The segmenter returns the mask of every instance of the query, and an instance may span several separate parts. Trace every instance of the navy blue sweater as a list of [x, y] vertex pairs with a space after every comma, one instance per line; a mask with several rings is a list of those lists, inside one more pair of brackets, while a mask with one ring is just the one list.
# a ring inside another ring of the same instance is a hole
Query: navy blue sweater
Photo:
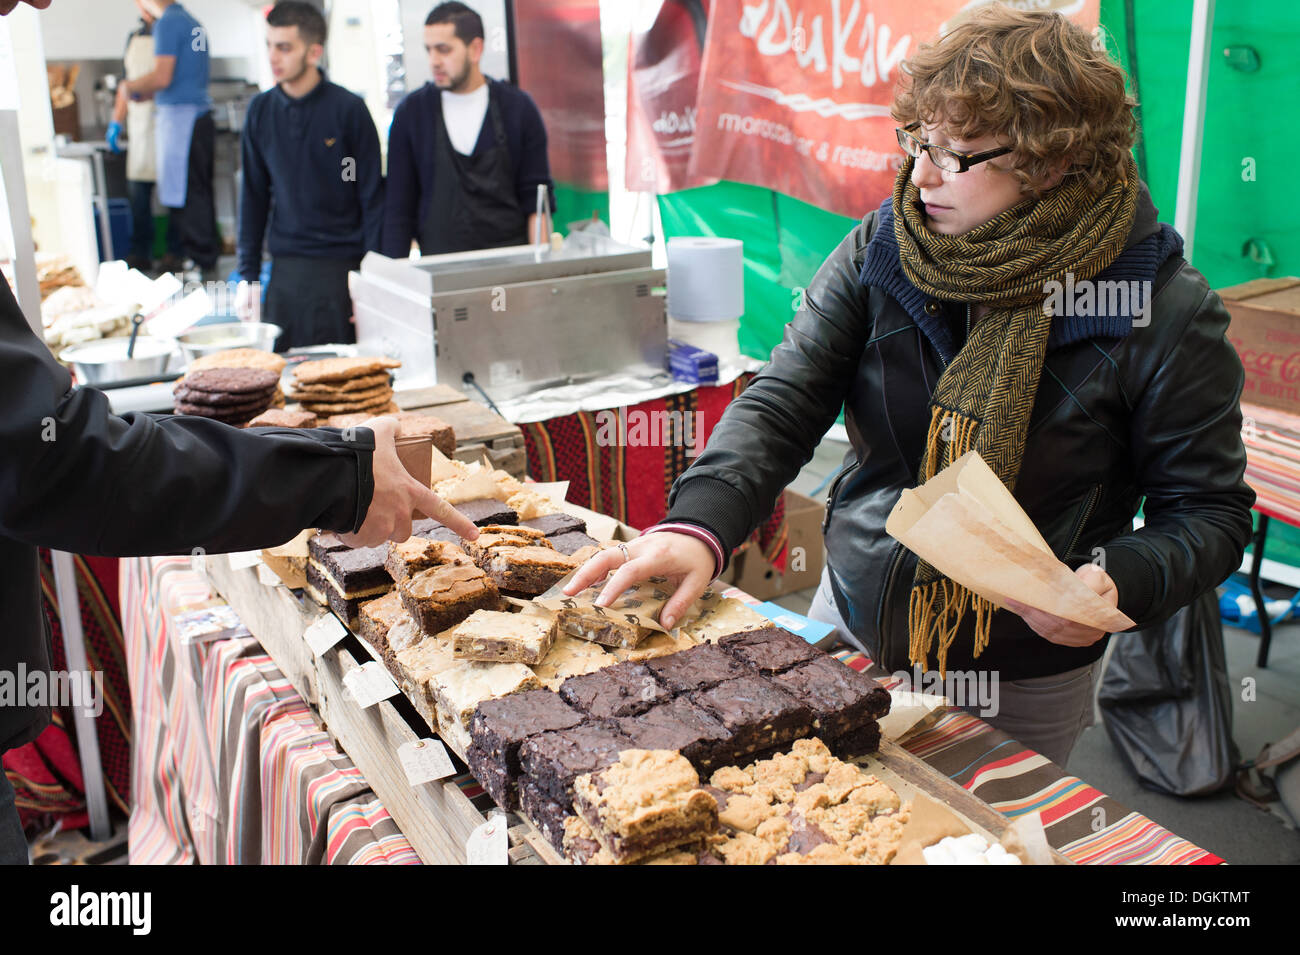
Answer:
[[[405, 258], [409, 253], [412, 240], [417, 238], [426, 216], [434, 185], [436, 144], [442, 109], [441, 90], [429, 82], [409, 95], [397, 106], [390, 129], [385, 211], [381, 252], [390, 257]], [[530, 215], [535, 210], [537, 185], [545, 183], [551, 191], [554, 210], [554, 186], [550, 176], [545, 125], [537, 106], [527, 93], [507, 83], [489, 78], [492, 94], [498, 95], [509, 149], [514, 165], [517, 197], [524, 212]], [[493, 146], [495, 136], [489, 115], [485, 117], [473, 155], [479, 155]]]
[[325, 79], [303, 98], [295, 100], [277, 86], [254, 97], [249, 105], [242, 135], [243, 183], [239, 223], [238, 266], [242, 278], [252, 281], [259, 275], [264, 237], [272, 256], [342, 259], [359, 259], [366, 251], [379, 249], [383, 214], [382, 164], [378, 133], [362, 98]]

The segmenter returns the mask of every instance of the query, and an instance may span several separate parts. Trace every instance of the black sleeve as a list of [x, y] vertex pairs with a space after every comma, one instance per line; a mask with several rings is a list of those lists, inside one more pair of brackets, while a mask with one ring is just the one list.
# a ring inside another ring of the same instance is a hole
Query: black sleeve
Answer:
[[716, 535], [728, 555], [772, 512], [776, 499], [812, 456], [818, 442], [834, 422], [844, 402], [869, 334], [868, 292], [859, 279], [856, 257], [874, 228], [874, 212], [847, 237], [822, 265], [804, 296], [803, 305], [787, 326], [783, 340], [773, 351], [769, 362], [754, 378], [743, 393], [730, 404], [710, 436], [706, 449], [674, 484], [670, 492], [668, 520], [698, 524]]
[[1233, 345], [1225, 338], [1230, 316], [1218, 295], [1201, 279], [1202, 300], [1191, 311], [1171, 350], [1135, 402], [1131, 431], [1138, 488], [1145, 497], [1143, 527], [1104, 543], [1105, 570], [1117, 584], [1119, 608], [1141, 628], [1158, 624], [1236, 571], [1252, 532], [1251, 510], [1256, 497], [1243, 478], [1246, 463], [1239, 398], [1244, 384], [1244, 369]]
[[118, 556], [184, 553], [199, 548], [218, 553], [278, 545], [310, 526], [352, 532], [363, 522], [372, 494], [373, 433], [363, 428], [346, 435], [334, 430], [239, 429], [193, 416], [112, 415], [106, 395], [94, 388], [71, 389], [71, 379], [28, 326], [6, 282], [0, 281], [0, 428], [0, 535], [27, 543], [86, 554]]

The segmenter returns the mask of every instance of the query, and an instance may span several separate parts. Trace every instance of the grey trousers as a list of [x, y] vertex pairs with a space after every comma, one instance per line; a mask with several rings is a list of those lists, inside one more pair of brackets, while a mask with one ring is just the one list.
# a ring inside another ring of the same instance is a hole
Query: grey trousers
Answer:
[[[971, 699], [954, 699], [968, 712], [979, 717], [1023, 744], [1063, 767], [1083, 731], [1094, 723], [1094, 697], [1101, 677], [1102, 659], [1093, 664], [1058, 674], [1012, 681], [994, 679], [989, 674]], [[835, 626], [837, 635], [846, 645], [855, 646], [861, 642], [851, 638], [834, 602], [827, 571], [823, 570], [820, 585], [808, 611], [808, 617]], [[890, 675], [874, 662], [868, 674], [879, 678]], [[911, 683], [913, 674], [899, 673]]]

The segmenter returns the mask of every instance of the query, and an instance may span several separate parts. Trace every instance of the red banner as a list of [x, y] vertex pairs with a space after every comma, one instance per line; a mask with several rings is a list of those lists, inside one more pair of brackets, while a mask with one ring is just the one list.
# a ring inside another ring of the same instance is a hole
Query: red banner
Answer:
[[605, 140], [602, 53], [598, 0], [532, 0], [515, 4], [517, 69], [519, 85], [535, 100], [547, 128], [549, 160], [553, 179], [559, 184], [602, 193], [609, 188]]
[[[763, 0], [753, 3], [720, 0], [712, 4], [700, 77], [689, 176], [739, 181], [770, 188], [840, 214], [857, 216], [878, 205], [889, 192], [903, 155], [897, 144], [890, 108], [901, 62], [954, 25], [960, 17], [988, 0], [790, 0]], [[1009, 5], [1032, 11], [1056, 9], [1090, 29], [1097, 26], [1100, 0], [1014, 0]], [[629, 188], [635, 188], [629, 154]]]
[[711, 182], [688, 176], [696, 123], [696, 97], [707, 27], [707, 5], [706, 0], [665, 0], [649, 30], [633, 33], [629, 40], [627, 119], [627, 158], [625, 178], [626, 190], [665, 193]]

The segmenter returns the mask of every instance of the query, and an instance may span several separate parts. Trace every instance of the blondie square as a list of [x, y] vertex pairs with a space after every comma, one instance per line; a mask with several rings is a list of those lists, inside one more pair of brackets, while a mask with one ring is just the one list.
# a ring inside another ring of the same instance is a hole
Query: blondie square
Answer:
[[485, 610], [478, 610], [452, 629], [454, 653], [459, 658], [487, 662], [507, 662], [538, 664], [545, 658], [555, 639], [555, 625], [553, 619], [525, 614]]

